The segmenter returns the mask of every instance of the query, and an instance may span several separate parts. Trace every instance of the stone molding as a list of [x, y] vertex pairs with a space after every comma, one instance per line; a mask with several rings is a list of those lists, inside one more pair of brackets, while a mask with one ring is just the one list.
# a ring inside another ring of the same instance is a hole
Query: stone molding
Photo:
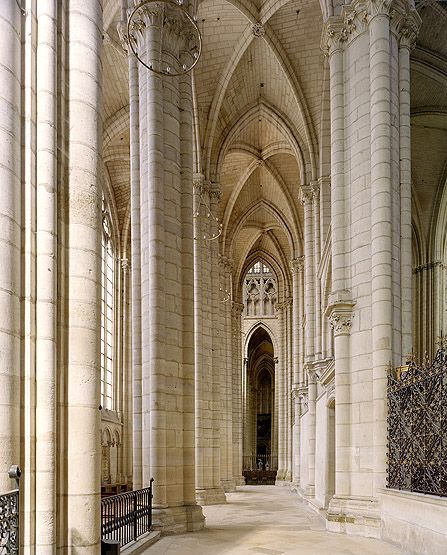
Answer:
[[334, 495], [330, 501], [326, 516], [327, 530], [332, 532], [353, 534], [354, 535], [362, 535], [367, 537], [380, 538], [381, 528], [381, 519], [379, 503], [377, 499], [372, 497], [350, 497], [346, 496]]
[[316, 367], [319, 372], [319, 376], [318, 381], [324, 386], [329, 387], [333, 382], [335, 375], [335, 361], [332, 357], [328, 359], [320, 360], [315, 363]]
[[331, 16], [324, 23], [320, 47], [325, 54], [330, 56], [338, 50], [343, 50], [345, 44], [350, 42], [368, 30], [371, 21], [375, 16], [384, 15], [389, 17], [392, 31], [398, 36], [401, 46], [411, 48], [415, 46], [418, 33], [422, 21], [416, 10], [405, 0], [355, 0], [350, 4], [344, 5], [340, 16]]

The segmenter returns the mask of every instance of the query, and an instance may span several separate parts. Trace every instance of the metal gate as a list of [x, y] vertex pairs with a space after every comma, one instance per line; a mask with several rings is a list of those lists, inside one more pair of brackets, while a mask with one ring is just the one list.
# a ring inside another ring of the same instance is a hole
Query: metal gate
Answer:
[[388, 473], [387, 486], [390, 488], [447, 497], [447, 352], [444, 340], [440, 346], [433, 362], [419, 365], [413, 361], [406, 366], [390, 370], [388, 377], [387, 397], [388, 411]]

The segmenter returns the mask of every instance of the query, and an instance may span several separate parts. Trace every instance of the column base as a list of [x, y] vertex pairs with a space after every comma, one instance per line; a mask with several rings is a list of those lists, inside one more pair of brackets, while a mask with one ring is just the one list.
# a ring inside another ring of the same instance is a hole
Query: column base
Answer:
[[226, 504], [226, 499], [224, 489], [220, 488], [205, 488], [203, 489], [196, 489], [196, 499], [199, 505], [205, 505]]
[[292, 480], [291, 484], [290, 482], [290, 487], [291, 491], [295, 493], [299, 493], [300, 485], [298, 480]]
[[240, 476], [234, 476], [233, 479], [234, 482], [236, 487], [239, 486], [246, 486], [245, 479], [242, 475]]
[[234, 480], [230, 479], [231, 480], [221, 480], [221, 485], [225, 493], [234, 492], [236, 489], [236, 484]]
[[205, 518], [203, 514], [201, 506], [197, 505], [182, 505], [184, 506], [160, 508], [153, 508], [152, 515], [153, 530], [159, 530], [164, 535], [170, 535], [201, 530], [205, 527]]
[[276, 481], [284, 481], [285, 479], [286, 470], [282, 469], [278, 469], [277, 472], [276, 477]]
[[278, 480], [278, 477], [275, 481], [275, 486], [288, 487], [292, 486], [291, 485], [291, 481], [284, 478], [282, 480]]
[[313, 484], [306, 486], [303, 491], [303, 495], [304, 499], [313, 499], [315, 496], [315, 485]]
[[326, 513], [326, 527], [328, 531], [366, 537], [377, 538], [381, 538], [381, 519], [378, 499], [370, 497], [359, 497], [335, 496], [330, 500], [328, 509]]

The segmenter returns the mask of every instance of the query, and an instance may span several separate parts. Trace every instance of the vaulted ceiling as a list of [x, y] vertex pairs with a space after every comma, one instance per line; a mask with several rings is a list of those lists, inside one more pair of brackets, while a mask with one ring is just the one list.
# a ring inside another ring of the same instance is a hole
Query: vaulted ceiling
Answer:
[[[196, 170], [223, 190], [218, 217], [223, 221], [220, 251], [233, 261], [233, 266], [242, 272], [246, 259], [267, 252], [285, 269], [291, 259], [302, 254], [303, 210], [299, 202], [299, 187], [318, 177], [320, 147], [327, 134], [327, 66], [320, 48], [322, 14], [319, 0], [201, 0], [197, 10], [197, 22], [203, 38], [203, 54], [194, 72], [194, 91], [197, 109], [197, 135], [200, 151], [196, 157]], [[418, 6], [423, 22], [416, 49], [412, 53], [412, 128], [414, 211], [423, 234], [428, 234], [440, 189], [444, 186], [447, 158], [447, 11], [435, 0], [420, 0]], [[127, 68], [127, 55], [121, 47], [118, 28], [122, 15], [119, 0], [104, 0], [104, 170], [115, 204], [121, 236], [129, 238], [130, 169], [129, 156], [129, 102]]]

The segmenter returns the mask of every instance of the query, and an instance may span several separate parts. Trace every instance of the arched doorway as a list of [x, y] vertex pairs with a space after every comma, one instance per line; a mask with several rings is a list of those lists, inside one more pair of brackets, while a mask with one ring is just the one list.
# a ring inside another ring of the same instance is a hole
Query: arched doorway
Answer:
[[244, 443], [243, 464], [244, 475], [247, 484], [261, 483], [268, 484], [275, 482], [277, 466], [277, 419], [275, 413], [275, 366], [273, 342], [265, 327], [259, 326], [253, 333], [248, 342], [244, 381]]

